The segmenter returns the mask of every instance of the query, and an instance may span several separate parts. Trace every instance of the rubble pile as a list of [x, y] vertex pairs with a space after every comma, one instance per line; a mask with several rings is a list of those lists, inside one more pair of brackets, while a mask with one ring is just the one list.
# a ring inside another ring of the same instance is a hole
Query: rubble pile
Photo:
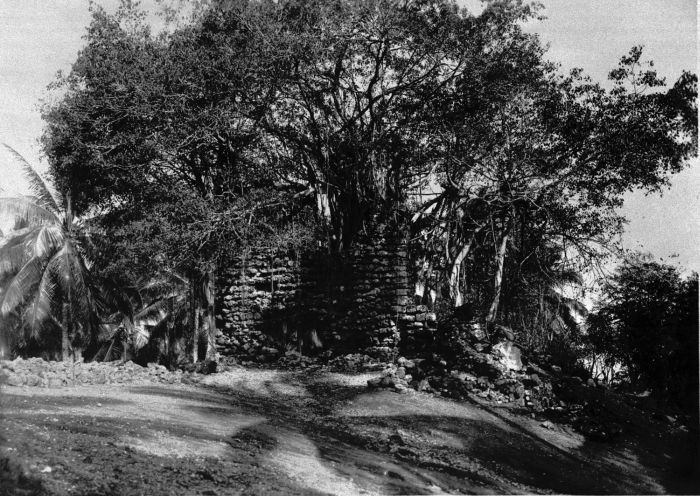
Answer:
[[559, 366], [552, 364], [539, 365], [525, 356], [514, 341], [514, 334], [510, 329], [496, 325], [490, 335], [486, 331], [486, 326], [474, 322], [466, 323], [449, 322], [449, 326], [443, 326], [438, 337], [442, 347], [437, 349], [443, 354], [434, 353], [428, 357], [408, 358], [402, 357], [384, 369], [381, 375], [368, 381], [369, 389], [388, 388], [398, 392], [406, 392], [410, 389], [431, 393], [459, 400], [470, 398], [523, 409], [534, 415], [570, 425], [588, 438], [600, 440], [611, 440], [621, 432], [620, 424], [598, 406], [600, 397], [605, 394], [607, 386], [602, 382], [564, 374]]
[[275, 366], [286, 369], [291, 369], [302, 368], [300, 369], [316, 368], [321, 366], [317, 358], [303, 355], [297, 351], [286, 351], [275, 363]]
[[355, 353], [355, 354], [340, 355], [331, 359], [327, 363], [327, 365], [331, 370], [349, 372], [375, 371], [384, 369], [388, 364], [377, 360], [366, 354]]
[[180, 370], [170, 371], [162, 365], [153, 364], [143, 367], [130, 361], [124, 362], [70, 362], [46, 361], [40, 358], [31, 358], [27, 359], [17, 358], [13, 361], [0, 361], [0, 384], [11, 386], [21, 386], [55, 388], [79, 385], [112, 384], [124, 384], [133, 385], [159, 383], [173, 384], [184, 383], [194, 383], [198, 381], [200, 375], [195, 372], [184, 372]]
[[446, 360], [437, 355], [427, 359], [423, 358], [407, 359], [402, 357], [395, 363], [386, 368], [381, 376], [367, 382], [370, 387], [389, 387], [402, 391], [409, 387], [416, 390], [434, 393], [456, 399], [464, 399], [471, 395], [499, 403], [512, 403], [538, 411], [559, 405], [554, 398], [550, 374], [535, 366], [529, 366], [520, 370], [513, 370], [504, 365], [510, 357], [501, 355], [498, 350], [481, 357], [477, 365], [489, 364], [488, 374], [478, 375], [472, 372], [449, 367]]

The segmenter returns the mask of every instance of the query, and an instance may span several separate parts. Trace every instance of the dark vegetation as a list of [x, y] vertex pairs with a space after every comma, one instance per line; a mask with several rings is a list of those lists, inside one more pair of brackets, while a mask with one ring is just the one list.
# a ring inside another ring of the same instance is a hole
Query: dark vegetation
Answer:
[[[669, 86], [644, 59], [641, 47], [634, 47], [611, 72], [607, 88], [576, 70], [563, 75], [536, 36], [523, 31], [522, 24], [540, 14], [536, 7], [508, 1], [493, 1], [477, 16], [446, 0], [249, 1], [219, 1], [198, 4], [189, 18], [154, 34], [140, 11], [127, 1], [113, 16], [96, 7], [81, 50], [69, 74], [59, 76], [54, 85], [64, 96], [44, 109], [46, 127], [42, 142], [50, 164], [51, 189], [25, 164], [36, 193], [34, 199], [2, 199], [2, 210], [17, 216], [19, 224], [0, 248], [2, 330], [14, 354], [144, 360], [158, 352], [169, 365], [215, 360], [217, 274], [238, 254], [269, 247], [299, 252], [320, 246], [330, 254], [344, 254], [373, 221], [402, 218], [410, 227], [410, 249], [421, 303], [431, 304], [442, 321], [480, 321], [493, 336], [498, 325], [512, 330], [509, 337], [531, 353], [572, 371], [601, 366], [607, 382], [620, 381], [637, 390], [649, 389], [664, 402], [697, 409], [697, 274], [685, 279], [673, 268], [637, 257], [625, 260], [603, 289], [604, 297], [589, 317], [575, 290], [614, 253], [624, 219], [617, 213], [624, 193], [636, 189], [658, 191], [697, 154], [696, 76], [687, 72]], [[456, 349], [440, 342], [428, 355]]]
[[593, 354], [597, 354], [607, 364], [622, 364], [625, 368], [625, 376], [631, 386], [652, 389], [664, 401], [671, 400], [692, 412], [698, 412], [698, 346], [698, 273], [693, 273], [690, 277], [682, 278], [676, 268], [637, 256], [624, 262], [604, 287], [604, 298], [588, 319], [587, 345]]

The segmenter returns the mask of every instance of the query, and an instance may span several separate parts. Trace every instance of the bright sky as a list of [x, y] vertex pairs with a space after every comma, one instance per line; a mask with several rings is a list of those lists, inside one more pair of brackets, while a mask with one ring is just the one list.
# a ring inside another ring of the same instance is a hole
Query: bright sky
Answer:
[[[658, 71], [672, 83], [683, 69], [697, 71], [697, 25], [696, 0], [544, 0], [546, 20], [527, 27], [551, 45], [550, 58], [563, 64], [564, 68], [581, 67], [596, 80], [603, 81], [622, 55], [636, 44], [644, 44], [646, 56], [654, 60]], [[87, 0], [0, 0], [0, 143], [8, 143], [41, 170], [45, 170], [37, 141], [43, 126], [38, 109], [41, 99], [46, 97], [46, 88], [58, 70], [68, 71], [81, 45], [81, 37], [90, 18]], [[639, 192], [627, 196], [624, 212], [630, 221], [624, 239], [627, 247], [644, 249], [667, 261], [700, 271], [700, 164], [696, 164], [672, 179], [672, 188], [663, 194], [646, 197]], [[0, 187], [6, 190], [25, 190], [24, 182], [4, 151], [0, 151]], [[478, 0], [461, 0], [460, 3], [476, 10], [480, 8]], [[97, 0], [111, 10], [119, 0]]]

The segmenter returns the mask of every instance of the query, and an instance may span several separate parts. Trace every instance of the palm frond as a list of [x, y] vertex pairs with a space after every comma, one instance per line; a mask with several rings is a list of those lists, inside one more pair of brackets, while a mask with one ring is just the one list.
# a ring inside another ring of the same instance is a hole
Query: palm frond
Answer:
[[[114, 339], [109, 342], [109, 345], [102, 360], [106, 362], [116, 360], [120, 358], [123, 354], [123, 342], [119, 342], [118, 340]], [[119, 349], [119, 355], [116, 354], [117, 349]], [[118, 348], [118, 345], [121, 345], [121, 349]]]
[[549, 287], [549, 291], [544, 296], [545, 300], [553, 306], [560, 306], [573, 315], [578, 315], [584, 318], [588, 313], [588, 309], [582, 302], [575, 298], [568, 297]]
[[134, 321], [142, 325], [155, 326], [168, 317], [169, 311], [169, 306], [173, 297], [170, 295], [151, 303], [139, 311], [134, 316]]
[[78, 261], [74, 259], [75, 252], [72, 250], [70, 242], [65, 242], [61, 248], [50, 260], [44, 270], [47, 276], [57, 284], [64, 302], [70, 303], [72, 318], [78, 326], [76, 330], [96, 330], [98, 323], [93, 316], [95, 303], [91, 290], [86, 280], [88, 276]]
[[51, 314], [51, 310], [59, 303], [58, 296], [58, 284], [52, 279], [47, 271], [44, 271], [34, 297], [31, 303], [26, 309], [24, 313], [24, 324], [30, 330], [32, 337], [36, 337], [41, 328], [41, 324], [47, 320]]
[[107, 331], [107, 336], [104, 342], [93, 358], [96, 361], [112, 361], [120, 358], [124, 355], [125, 349], [125, 343], [128, 338], [125, 329], [119, 325], [108, 324], [102, 327]]
[[121, 322], [114, 318], [107, 322], [102, 322], [99, 327], [100, 332], [98, 338], [101, 341], [105, 342], [111, 340], [115, 335], [122, 327]]
[[58, 202], [46, 184], [38, 173], [27, 161], [22, 155], [7, 144], [3, 144], [4, 146], [21, 165], [24, 174], [29, 183], [30, 188], [37, 199], [37, 203], [42, 207], [52, 212], [57, 215], [61, 210]]
[[41, 258], [47, 258], [51, 256], [55, 253], [60, 250], [64, 242], [64, 234], [60, 226], [55, 225], [51, 226], [43, 226], [37, 231], [36, 239], [33, 244], [34, 256]]
[[172, 271], [162, 271], [159, 276], [151, 279], [140, 285], [140, 292], [154, 300], [159, 298], [165, 293], [169, 293], [175, 290], [183, 290], [188, 287], [189, 282], [184, 276]]
[[72, 295], [69, 299], [77, 337], [81, 339], [92, 339], [98, 332], [100, 321], [97, 312], [99, 305], [96, 295], [98, 291], [92, 280], [91, 275], [84, 262], [81, 254], [73, 244], [71, 240], [66, 240], [61, 250], [60, 262], [57, 266], [59, 273], [63, 293]]
[[20, 196], [14, 197], [0, 197], [0, 217], [4, 216], [8, 216], [25, 223], [30, 226], [45, 225], [54, 225], [59, 224], [60, 220], [55, 213], [41, 205], [32, 197]]
[[72, 299], [77, 300], [82, 298], [87, 294], [87, 290], [84, 271], [82, 266], [75, 258], [75, 252], [70, 242], [66, 242], [52, 259], [47, 268], [60, 283], [62, 291], [66, 294], [70, 293], [74, 295]]
[[141, 306], [142, 302], [139, 292], [134, 288], [126, 288], [120, 287], [111, 280], [103, 278], [97, 282], [101, 290], [98, 294], [99, 298], [98, 300], [100, 308], [103, 313], [112, 313], [116, 319], [117, 314], [126, 316], [129, 320], [133, 320], [134, 310], [134, 306]]
[[35, 237], [37, 229], [31, 229], [27, 228], [20, 231], [0, 244], [0, 280], [10, 275], [16, 274], [31, 256], [31, 251], [26, 248]]
[[27, 262], [13, 278], [2, 295], [2, 299], [0, 305], [0, 314], [6, 316], [23, 303], [27, 294], [40, 280], [42, 276], [43, 262], [39, 259], [33, 257]]
[[131, 341], [133, 349], [137, 351], [141, 349], [147, 345], [150, 339], [150, 333], [145, 326], [135, 326], [132, 332], [131, 337]]
[[40, 282], [33, 300], [26, 308], [23, 317], [25, 329], [29, 331], [30, 338], [38, 338], [45, 322], [51, 318], [52, 310], [58, 303], [58, 285], [51, 278], [49, 272], [44, 271]]

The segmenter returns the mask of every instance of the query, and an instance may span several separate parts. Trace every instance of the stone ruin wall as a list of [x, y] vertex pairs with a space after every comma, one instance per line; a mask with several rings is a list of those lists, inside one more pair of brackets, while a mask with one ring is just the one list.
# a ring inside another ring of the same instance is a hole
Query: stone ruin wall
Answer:
[[227, 273], [219, 275], [219, 291], [217, 298], [218, 349], [223, 356], [255, 356], [269, 352], [300, 348], [303, 352], [331, 350], [335, 353], [363, 352], [375, 358], [390, 359], [401, 353], [420, 351], [433, 337], [435, 329], [435, 315], [426, 306], [413, 304], [413, 278], [410, 270], [405, 239], [387, 234], [379, 229], [359, 239], [351, 252], [342, 257], [332, 257], [321, 251], [301, 255], [264, 250], [239, 257]]

